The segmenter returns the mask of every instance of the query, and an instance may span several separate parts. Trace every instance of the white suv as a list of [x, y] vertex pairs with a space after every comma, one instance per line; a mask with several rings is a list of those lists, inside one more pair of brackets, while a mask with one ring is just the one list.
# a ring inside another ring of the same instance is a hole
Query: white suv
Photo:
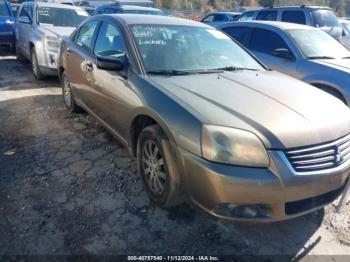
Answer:
[[333, 37], [337, 39], [341, 38], [342, 29], [337, 17], [334, 13], [331, 8], [319, 6], [311, 6], [301, 5], [303, 6], [270, 7], [252, 11], [248, 11], [240, 15], [237, 19], [237, 21], [248, 21], [252, 20], [271, 21], [278, 21], [301, 24], [319, 28], [331, 35]]
[[57, 65], [57, 61], [60, 44], [62, 37], [70, 35], [77, 26], [86, 19], [90, 15], [83, 9], [76, 6], [60, 4], [39, 2], [26, 2], [21, 5], [17, 15], [17, 21], [15, 33], [16, 37], [16, 51], [18, 59], [22, 60], [26, 59], [31, 61], [34, 76], [38, 79], [42, 79], [47, 75], [58, 75]]

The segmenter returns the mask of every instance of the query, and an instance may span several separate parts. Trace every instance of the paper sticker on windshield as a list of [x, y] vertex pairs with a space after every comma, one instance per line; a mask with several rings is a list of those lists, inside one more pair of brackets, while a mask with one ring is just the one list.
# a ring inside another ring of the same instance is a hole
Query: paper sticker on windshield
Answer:
[[87, 12], [86, 12], [82, 10], [75, 10], [78, 15], [81, 16], [88, 16]]
[[228, 36], [221, 32], [217, 30], [209, 29], [206, 31], [208, 32], [216, 38], [219, 39], [231, 40], [230, 39]]

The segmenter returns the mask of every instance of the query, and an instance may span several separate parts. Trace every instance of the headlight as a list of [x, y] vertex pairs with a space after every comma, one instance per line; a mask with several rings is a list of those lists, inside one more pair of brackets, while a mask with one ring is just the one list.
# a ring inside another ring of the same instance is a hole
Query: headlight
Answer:
[[264, 146], [257, 136], [250, 132], [238, 129], [226, 127], [208, 125], [204, 125], [202, 133], [202, 154], [205, 159], [216, 162], [228, 164], [240, 165], [244, 166], [265, 167], [269, 166], [269, 159], [266, 150]]
[[10, 21], [9, 19], [5, 21], [5, 24], [11, 25], [15, 24], [15, 22], [11, 20]]
[[57, 50], [59, 49], [59, 39], [56, 37], [48, 36], [44, 36], [45, 45], [46, 45], [48, 49], [52, 49]]

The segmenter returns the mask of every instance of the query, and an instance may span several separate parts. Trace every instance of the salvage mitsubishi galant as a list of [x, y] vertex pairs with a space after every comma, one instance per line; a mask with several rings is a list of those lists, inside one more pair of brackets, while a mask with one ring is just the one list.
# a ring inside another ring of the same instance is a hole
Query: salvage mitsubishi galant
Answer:
[[350, 172], [350, 111], [342, 102], [326, 93], [283, 74], [268, 70], [245, 50], [223, 33], [201, 23], [169, 17], [134, 15], [100, 15], [88, 19], [68, 38], [62, 42], [60, 72], [65, 105], [72, 112], [82, 108], [90, 113], [124, 144], [137, 159], [140, 174], [150, 198], [161, 207], [169, 207], [187, 201], [194, 204], [215, 217], [232, 221], [239, 220], [263, 222], [281, 220], [298, 216], [315, 210], [334, 200], [343, 190]]

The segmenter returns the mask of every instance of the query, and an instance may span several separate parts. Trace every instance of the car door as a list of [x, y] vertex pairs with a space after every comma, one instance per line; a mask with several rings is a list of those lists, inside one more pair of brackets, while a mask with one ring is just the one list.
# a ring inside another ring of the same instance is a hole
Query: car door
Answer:
[[[128, 73], [128, 67], [121, 71], [100, 69], [95, 63], [93, 69], [93, 78], [94, 80], [92, 85], [93, 91], [90, 93], [95, 95], [91, 98], [95, 106], [98, 117], [102, 120], [122, 138], [126, 136], [127, 129], [125, 125], [128, 121], [128, 117], [133, 104], [139, 100], [138, 96], [129, 82], [127, 77]], [[103, 22], [98, 33], [95, 44], [94, 53], [96, 57], [107, 59], [113, 59], [127, 56], [126, 46], [122, 32], [118, 26], [109, 22]]]
[[18, 47], [23, 55], [25, 55], [29, 60], [30, 58], [30, 51], [29, 40], [31, 35], [30, 33], [32, 29], [32, 25], [33, 9], [30, 5], [31, 4], [24, 4], [18, 15], [16, 33], [16, 39]]
[[238, 42], [246, 48], [248, 49], [249, 47], [249, 45], [251, 34], [252, 29], [250, 27], [240, 26], [227, 26], [229, 27], [224, 27], [222, 30]]
[[[297, 67], [297, 62], [296, 58], [291, 49], [281, 35], [274, 31], [266, 29], [258, 28], [254, 28], [251, 33], [250, 41], [248, 49], [261, 61], [271, 69], [293, 76], [297, 75], [296, 69]], [[278, 49], [284, 49], [290, 51], [291, 57], [289, 58], [277, 56], [275, 52]]]
[[91, 85], [93, 64], [95, 58], [93, 54], [93, 48], [94, 40], [96, 36], [100, 22], [97, 20], [92, 20], [82, 25], [77, 31], [75, 35], [70, 43], [65, 50], [66, 62], [65, 69], [67, 73], [69, 79], [73, 87], [73, 91], [77, 99], [90, 109], [94, 111], [93, 105], [89, 99], [94, 95], [90, 94], [91, 90], [90, 85]]

